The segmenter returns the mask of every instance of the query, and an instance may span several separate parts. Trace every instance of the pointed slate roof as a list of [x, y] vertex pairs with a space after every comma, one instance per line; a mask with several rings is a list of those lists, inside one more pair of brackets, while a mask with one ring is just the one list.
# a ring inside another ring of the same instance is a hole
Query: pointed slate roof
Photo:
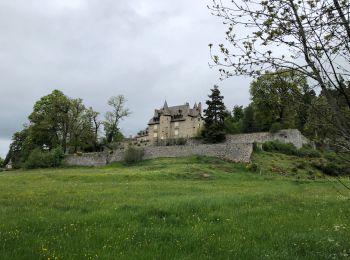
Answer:
[[192, 117], [200, 117], [201, 115], [201, 103], [197, 104], [196, 102], [194, 106], [191, 110], [189, 103], [187, 103], [184, 105], [175, 106], [169, 107], [166, 101], [165, 100], [163, 107], [163, 108], [155, 110], [154, 117], [150, 119], [149, 123], [147, 124], [157, 124], [159, 123], [159, 119], [161, 115], [167, 116], [171, 116], [171, 122], [179, 121], [183, 121], [187, 119], [185, 118], [189, 116]]
[[163, 112], [163, 115], [171, 116], [171, 110], [170, 112], [166, 99], [163, 106], [163, 110], [162, 108]]

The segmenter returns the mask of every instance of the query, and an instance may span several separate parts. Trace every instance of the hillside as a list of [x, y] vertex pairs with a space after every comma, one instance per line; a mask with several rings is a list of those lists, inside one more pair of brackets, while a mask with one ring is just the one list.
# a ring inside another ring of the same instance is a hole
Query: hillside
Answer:
[[[236, 164], [209, 157], [166, 158], [146, 161], [134, 166], [126, 166], [120, 163], [98, 168], [74, 168], [48, 169], [0, 173], [0, 259], [192, 259], [214, 258], [219, 259], [294, 259], [347, 258], [350, 254], [350, 214], [349, 201], [339, 194], [331, 179], [325, 179], [315, 170], [316, 180], [310, 179], [307, 173], [309, 165], [285, 177], [276, 168], [288, 173], [294, 172], [296, 158], [285, 155], [262, 152], [254, 155], [254, 162], [260, 162], [259, 170], [252, 172], [252, 165]], [[349, 179], [343, 180], [350, 184]]]

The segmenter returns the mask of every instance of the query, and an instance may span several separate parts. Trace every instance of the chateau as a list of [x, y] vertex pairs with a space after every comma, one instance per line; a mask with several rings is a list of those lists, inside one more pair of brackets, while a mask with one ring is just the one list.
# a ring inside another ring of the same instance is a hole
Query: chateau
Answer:
[[160, 140], [172, 139], [181, 138], [188, 138], [195, 137], [199, 132], [203, 124], [202, 115], [202, 110], [201, 103], [197, 104], [194, 104], [193, 108], [190, 107], [189, 103], [182, 105], [169, 107], [166, 101], [161, 109], [155, 109], [153, 117], [149, 121], [146, 130], [139, 132], [136, 138], [139, 142], [152, 144]]

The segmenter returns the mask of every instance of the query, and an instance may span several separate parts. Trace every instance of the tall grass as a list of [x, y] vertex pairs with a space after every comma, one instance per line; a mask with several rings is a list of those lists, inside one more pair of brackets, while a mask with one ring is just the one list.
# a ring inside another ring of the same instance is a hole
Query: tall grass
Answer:
[[84, 168], [48, 169], [0, 173], [0, 259], [209, 259], [308, 259], [347, 258], [350, 253], [349, 235], [350, 223], [350, 203], [342, 197], [324, 180], [311, 181], [306, 179], [300, 182], [290, 178], [254, 174], [246, 170], [245, 165], [231, 163], [212, 158], [194, 157], [145, 161], [129, 167], [119, 163], [100, 168]]

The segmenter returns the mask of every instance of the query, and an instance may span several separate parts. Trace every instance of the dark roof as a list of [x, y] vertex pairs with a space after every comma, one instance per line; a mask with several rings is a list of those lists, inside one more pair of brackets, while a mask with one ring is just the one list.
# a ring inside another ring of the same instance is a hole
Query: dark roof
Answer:
[[201, 115], [201, 103], [197, 104], [195, 104], [193, 108], [190, 108], [189, 103], [187, 103], [183, 105], [168, 107], [166, 100], [163, 107], [163, 108], [155, 110], [153, 118], [150, 119], [148, 124], [150, 125], [154, 124], [158, 124], [161, 115], [167, 116], [171, 116], [171, 122], [179, 121], [183, 121], [187, 119], [185, 118], [189, 116], [192, 117], [200, 117]]

